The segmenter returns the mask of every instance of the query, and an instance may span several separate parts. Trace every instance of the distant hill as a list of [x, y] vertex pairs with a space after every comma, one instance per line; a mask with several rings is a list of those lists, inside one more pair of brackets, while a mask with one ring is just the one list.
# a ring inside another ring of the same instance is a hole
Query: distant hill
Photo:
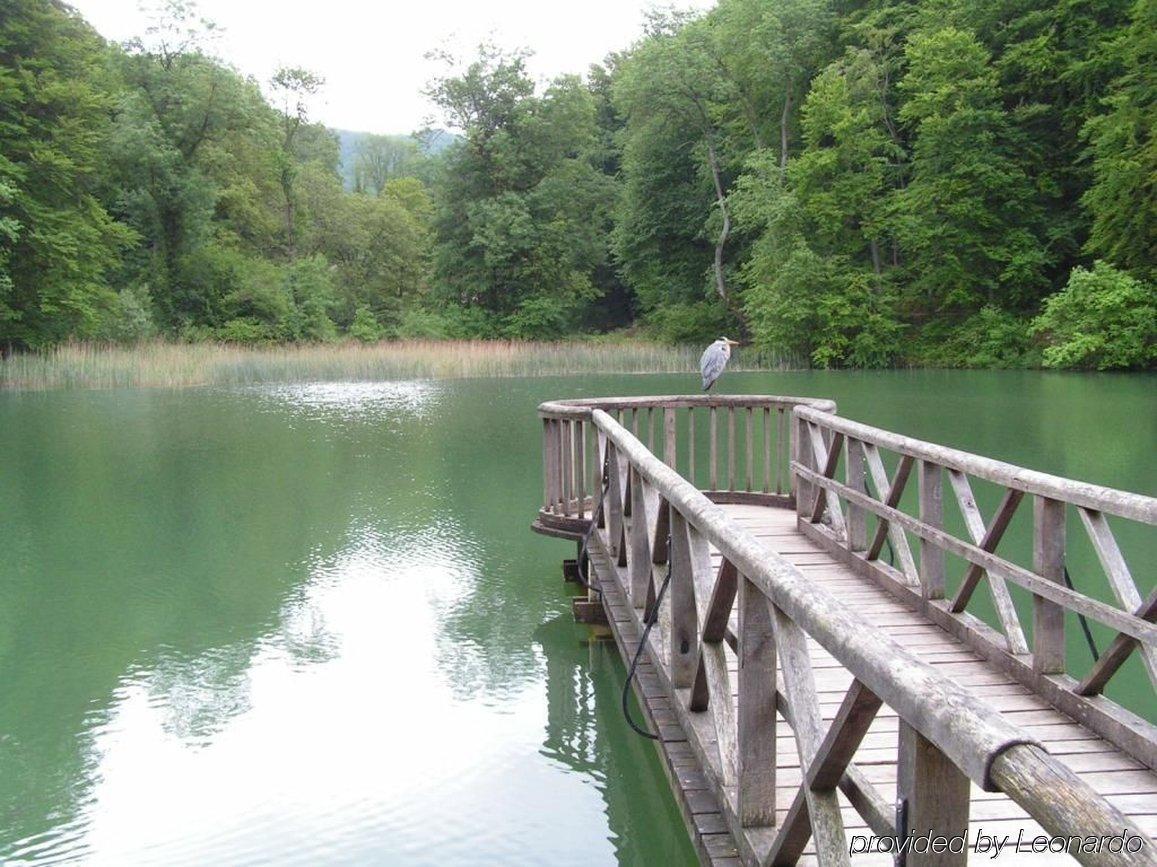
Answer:
[[[353, 182], [354, 163], [359, 143], [371, 133], [338, 129], [332, 129], [339, 139], [341, 173], [347, 188], [352, 188]], [[416, 138], [425, 154], [435, 156], [441, 153], [459, 140], [459, 136], [443, 129], [436, 129]], [[404, 135], [392, 135], [388, 138], [409, 140], [415, 137]]]

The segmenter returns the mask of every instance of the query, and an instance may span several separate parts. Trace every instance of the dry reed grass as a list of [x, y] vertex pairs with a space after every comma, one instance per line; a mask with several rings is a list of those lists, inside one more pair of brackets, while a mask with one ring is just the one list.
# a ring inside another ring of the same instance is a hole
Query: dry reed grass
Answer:
[[[635, 373], [684, 372], [696, 368], [700, 348], [666, 346], [639, 340], [544, 342], [406, 340], [368, 344], [352, 343], [257, 347], [227, 344], [152, 342], [129, 347], [81, 343], [66, 344], [42, 353], [16, 354], [0, 362], [0, 389], [21, 390], [72, 388], [172, 387], [306, 381], [350, 381], [558, 375], [581, 373]], [[757, 359], [747, 351], [747, 364], [736, 369], [786, 368], [790, 365], [783, 359]]]

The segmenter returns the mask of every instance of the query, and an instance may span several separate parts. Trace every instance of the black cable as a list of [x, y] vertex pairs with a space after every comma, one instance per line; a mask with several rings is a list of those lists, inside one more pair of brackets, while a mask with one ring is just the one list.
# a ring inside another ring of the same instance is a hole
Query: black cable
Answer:
[[651, 630], [658, 618], [658, 612], [671, 579], [672, 571], [670, 552], [670, 534], [668, 534], [668, 558], [666, 575], [662, 584], [650, 609], [644, 612], [644, 630], [630, 666], [627, 677], [624, 683], [621, 702], [623, 714], [629, 726], [640, 736], [653, 740], [660, 740], [659, 735], [654, 734], [642, 728], [632, 719], [629, 709], [629, 696], [631, 684], [634, 678]]
[[[1099, 653], [1097, 648], [1088, 622], [1084, 614], [1077, 612], [1080, 624], [1094, 661], [1095, 662], [1099, 661]], [[1063, 575], [1065, 583], [1070, 590], [1075, 590], [1074, 586], [1066, 565], [1063, 569]]]

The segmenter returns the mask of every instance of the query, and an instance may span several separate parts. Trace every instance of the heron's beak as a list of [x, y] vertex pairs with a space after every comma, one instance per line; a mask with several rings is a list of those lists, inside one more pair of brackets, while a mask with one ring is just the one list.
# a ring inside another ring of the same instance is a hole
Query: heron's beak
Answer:
[[729, 340], [728, 339], [728, 344], [732, 346], [738, 346], [742, 345], [739, 341]]

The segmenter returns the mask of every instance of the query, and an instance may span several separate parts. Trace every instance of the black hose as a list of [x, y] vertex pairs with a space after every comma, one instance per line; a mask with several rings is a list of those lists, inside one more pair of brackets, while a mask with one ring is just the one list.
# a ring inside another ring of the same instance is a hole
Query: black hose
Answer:
[[[1099, 653], [1097, 648], [1088, 622], [1084, 614], [1076, 612], [1086, 641], [1091, 653], [1094, 662], [1099, 661]], [[1074, 586], [1067, 568], [1067, 565], [1063, 569], [1063, 575], [1065, 583], [1070, 590], [1075, 590]]]
[[644, 612], [644, 630], [633, 658], [622, 691], [621, 703], [623, 714], [629, 726], [639, 735], [651, 740], [660, 740], [659, 736], [642, 728], [632, 719], [629, 708], [629, 696], [631, 684], [634, 678], [651, 630], [658, 618], [658, 612], [671, 579], [672, 571], [670, 552], [670, 536], [668, 533], [668, 558], [666, 575], [653, 603], [650, 609]]

